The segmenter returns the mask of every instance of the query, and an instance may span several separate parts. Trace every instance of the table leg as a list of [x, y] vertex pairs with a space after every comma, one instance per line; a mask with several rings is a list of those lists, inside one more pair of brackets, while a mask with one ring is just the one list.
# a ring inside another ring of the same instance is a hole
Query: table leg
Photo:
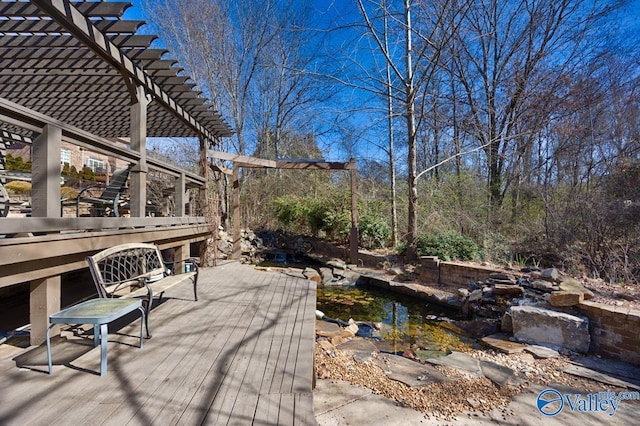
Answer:
[[107, 372], [107, 356], [108, 324], [100, 324], [101, 353], [100, 372], [100, 376], [105, 376]]
[[100, 342], [100, 338], [99, 331], [100, 333], [99, 325], [95, 323], [93, 332], [94, 336], [94, 347], [98, 346]]
[[47, 349], [48, 367], [48, 374], [52, 374], [52, 361], [51, 350], [50, 337], [50, 333], [51, 329], [55, 326], [55, 324], [51, 324], [47, 329], [46, 334], [46, 345]]

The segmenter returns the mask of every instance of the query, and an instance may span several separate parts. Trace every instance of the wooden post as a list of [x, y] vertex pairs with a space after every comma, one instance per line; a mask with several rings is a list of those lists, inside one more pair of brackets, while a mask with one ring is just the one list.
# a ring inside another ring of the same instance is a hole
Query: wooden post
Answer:
[[[60, 155], [62, 135], [62, 129], [48, 124], [43, 129], [42, 133], [33, 141], [32, 170], [32, 217], [48, 218], [61, 217], [60, 196], [60, 180], [61, 172]], [[30, 301], [31, 345], [39, 345], [45, 341], [46, 331], [49, 324], [49, 316], [60, 310], [61, 288], [61, 279], [59, 275], [30, 282]]]
[[131, 107], [131, 149], [140, 154], [139, 162], [131, 170], [130, 204], [131, 212], [131, 217], [142, 217], [146, 216], [146, 179], [148, 168], [146, 161], [146, 141], [147, 119], [147, 106], [149, 102], [146, 95], [144, 86], [136, 86], [136, 95], [137, 101]]
[[355, 159], [351, 157], [349, 165], [351, 188], [351, 215], [352, 219], [350, 237], [350, 262], [357, 265], [358, 259], [358, 222], [357, 199], [357, 192], [356, 169]]
[[240, 259], [241, 252], [240, 241], [240, 225], [241, 221], [240, 212], [240, 196], [239, 173], [240, 166], [235, 162], [233, 164], [233, 225], [232, 236], [233, 240], [232, 247], [232, 253], [233, 259]]
[[43, 129], [42, 133], [33, 141], [32, 170], [32, 217], [61, 217], [60, 192], [60, 184], [61, 168], [60, 159], [62, 132], [60, 128], [50, 125], [46, 125]]
[[175, 179], [175, 191], [174, 195], [175, 199], [175, 216], [182, 217], [186, 215], [186, 211], [185, 207], [186, 201], [186, 179], [185, 174], [186, 173], [182, 172], [179, 177]]
[[[52, 277], [36, 280], [30, 282], [30, 315], [31, 327], [30, 344], [35, 346], [44, 342], [46, 338], [46, 333], [49, 323], [49, 316], [54, 313], [60, 311], [61, 307], [60, 301], [61, 299], [61, 279], [59, 275]], [[58, 333], [56, 329], [52, 334]]]
[[[177, 262], [186, 260], [191, 257], [190, 248], [190, 243], [185, 243], [175, 248], [175, 261]], [[176, 271], [176, 273], [180, 273], [185, 272], [184, 267], [185, 269], [185, 263], [179, 263], [180, 271]]]

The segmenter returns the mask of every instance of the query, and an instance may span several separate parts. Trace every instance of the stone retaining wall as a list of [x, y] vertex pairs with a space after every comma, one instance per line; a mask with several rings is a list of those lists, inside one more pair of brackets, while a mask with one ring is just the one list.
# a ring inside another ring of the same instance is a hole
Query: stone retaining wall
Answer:
[[640, 310], [628, 307], [612, 306], [590, 301], [584, 301], [577, 306], [589, 319], [590, 323], [589, 327], [591, 342], [590, 352], [601, 355], [605, 357], [623, 361], [640, 366]]
[[470, 282], [474, 282], [483, 281], [489, 278], [490, 274], [496, 272], [496, 270], [488, 267], [467, 265], [453, 262], [440, 261], [437, 257], [427, 256], [420, 257], [421, 266], [418, 271], [419, 277], [423, 282], [436, 284], [447, 287], [452, 291], [456, 291], [460, 288], [466, 288]]
[[[589, 332], [591, 340], [589, 352], [607, 358], [619, 360], [640, 366], [640, 310], [627, 307], [612, 306], [590, 301], [585, 301], [576, 306], [589, 320]], [[440, 261], [437, 257], [425, 256], [420, 259], [421, 267], [416, 270], [420, 278], [426, 285], [433, 284], [438, 284], [439, 288], [445, 288], [449, 291], [455, 292], [460, 288], [466, 288], [470, 282], [476, 282], [488, 279], [491, 273], [497, 272], [489, 267], [467, 265], [450, 262]], [[369, 266], [374, 266], [385, 260], [384, 256], [370, 255], [359, 253], [359, 263]], [[334, 249], [334, 255], [346, 254], [346, 250]], [[332, 246], [328, 244], [325, 248], [327, 250]]]

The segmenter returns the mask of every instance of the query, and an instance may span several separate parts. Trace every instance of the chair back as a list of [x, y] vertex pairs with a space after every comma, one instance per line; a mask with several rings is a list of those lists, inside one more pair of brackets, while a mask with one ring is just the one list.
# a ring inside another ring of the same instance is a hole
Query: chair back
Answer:
[[127, 167], [125, 168], [116, 170], [113, 174], [109, 184], [102, 193], [99, 198], [106, 201], [110, 201], [114, 200], [119, 197], [125, 188], [129, 173], [129, 168]]

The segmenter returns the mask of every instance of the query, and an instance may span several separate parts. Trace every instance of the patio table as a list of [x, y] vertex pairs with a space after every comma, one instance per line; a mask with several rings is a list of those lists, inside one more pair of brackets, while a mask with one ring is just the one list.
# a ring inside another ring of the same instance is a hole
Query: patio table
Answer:
[[101, 345], [101, 353], [100, 376], [106, 375], [107, 369], [107, 345], [108, 323], [138, 309], [142, 314], [140, 333], [140, 349], [143, 345], [143, 336], [144, 310], [142, 306], [142, 301], [138, 299], [108, 299], [100, 298], [88, 300], [60, 311], [51, 315], [49, 319], [50, 325], [47, 330], [46, 336], [46, 340], [48, 363], [48, 373], [52, 374], [52, 361], [50, 343], [50, 331], [57, 324], [94, 324], [94, 346]]

